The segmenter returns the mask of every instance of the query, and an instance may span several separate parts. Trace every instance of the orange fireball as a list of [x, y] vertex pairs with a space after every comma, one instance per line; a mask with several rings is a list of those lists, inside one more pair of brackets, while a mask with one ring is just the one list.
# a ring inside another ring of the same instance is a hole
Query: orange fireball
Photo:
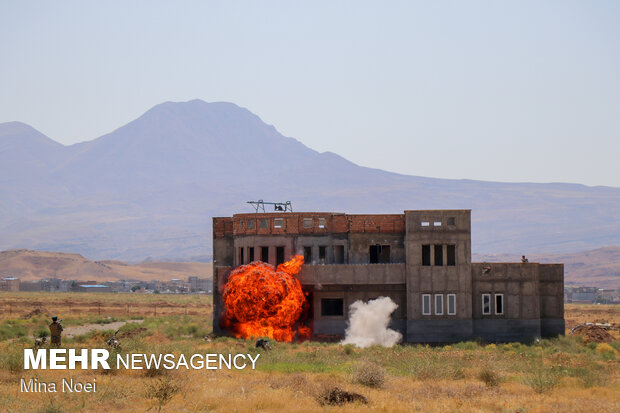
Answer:
[[305, 315], [308, 309], [308, 304], [300, 282], [295, 276], [300, 271], [304, 261], [303, 256], [297, 255], [289, 261], [279, 265], [276, 270], [272, 265], [258, 261], [238, 267], [230, 273], [228, 280], [222, 291], [222, 297], [226, 309], [222, 321], [222, 327], [231, 331], [237, 338], [267, 337], [280, 341], [290, 342], [296, 338], [301, 339], [309, 338], [311, 332], [309, 328], [302, 325], [300, 321]]

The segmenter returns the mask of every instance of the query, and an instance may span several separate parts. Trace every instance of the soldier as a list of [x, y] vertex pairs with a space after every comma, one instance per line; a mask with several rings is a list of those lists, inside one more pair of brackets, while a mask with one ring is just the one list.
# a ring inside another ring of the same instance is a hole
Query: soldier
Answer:
[[60, 324], [62, 320], [58, 320], [58, 316], [53, 316], [52, 318], [52, 322], [49, 326], [50, 330], [51, 342], [51, 346], [55, 346], [57, 347], [61, 345], [61, 332], [62, 334], [63, 328], [61, 324]]

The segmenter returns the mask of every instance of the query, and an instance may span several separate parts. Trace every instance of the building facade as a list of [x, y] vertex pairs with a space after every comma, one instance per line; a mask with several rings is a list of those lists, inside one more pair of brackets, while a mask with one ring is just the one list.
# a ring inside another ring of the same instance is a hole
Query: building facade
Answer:
[[349, 305], [358, 300], [366, 301], [382, 296], [390, 297], [399, 307], [392, 315], [392, 328], [401, 332], [407, 342], [428, 343], [445, 343], [479, 338], [488, 341], [525, 341], [564, 333], [564, 264], [515, 263], [471, 263], [471, 210], [420, 210], [391, 215], [350, 215], [339, 213], [255, 213], [213, 218], [214, 294], [214, 333], [225, 334], [219, 326], [223, 309], [221, 290], [231, 269], [258, 260], [276, 265], [289, 259], [296, 254], [304, 254], [305, 262], [299, 276], [310, 303], [311, 325], [315, 336], [343, 336], [347, 325]]
[[0, 291], [16, 292], [19, 291], [20, 287], [20, 282], [19, 278], [13, 277], [6, 277], [1, 279], [0, 280]]

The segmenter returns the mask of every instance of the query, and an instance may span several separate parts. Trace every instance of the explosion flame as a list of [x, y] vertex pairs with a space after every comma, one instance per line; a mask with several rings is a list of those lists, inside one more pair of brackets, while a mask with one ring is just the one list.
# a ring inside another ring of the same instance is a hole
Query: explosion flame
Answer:
[[312, 331], [299, 321], [305, 317], [309, 307], [300, 282], [295, 276], [301, 269], [305, 259], [300, 254], [275, 268], [269, 264], [258, 261], [238, 267], [230, 273], [228, 280], [222, 291], [222, 297], [226, 309], [222, 321], [222, 327], [231, 331], [236, 338], [267, 337], [280, 341], [290, 342], [296, 339], [308, 339]]

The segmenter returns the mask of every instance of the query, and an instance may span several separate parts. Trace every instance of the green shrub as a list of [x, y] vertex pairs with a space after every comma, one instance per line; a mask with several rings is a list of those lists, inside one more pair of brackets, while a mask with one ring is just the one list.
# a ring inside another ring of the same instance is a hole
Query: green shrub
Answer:
[[350, 344], [347, 344], [343, 346], [344, 352], [346, 355], [350, 355], [354, 353], [354, 345]]
[[583, 387], [588, 388], [593, 387], [604, 386], [609, 383], [609, 378], [608, 374], [601, 369], [595, 370], [592, 368], [581, 368], [577, 376]]
[[478, 342], [474, 341], [469, 341], [465, 342], [460, 342], [453, 345], [454, 350], [455, 349], [466, 350], [477, 350], [480, 348], [480, 344]]
[[163, 376], [153, 382], [146, 384], [146, 397], [153, 400], [157, 403], [158, 407], [158, 411], [161, 411], [162, 407], [170, 401], [174, 395], [180, 391], [180, 387], [173, 383], [171, 378], [168, 376]]
[[535, 392], [541, 394], [546, 392], [550, 390], [556, 386], [559, 382], [559, 378], [558, 374], [551, 369], [543, 366], [536, 366], [530, 373], [526, 375], [524, 379], [524, 383], [531, 387]]
[[501, 379], [500, 375], [496, 372], [489, 366], [485, 366], [478, 372], [478, 379], [485, 383], [486, 387], [495, 387], [500, 383]]
[[356, 366], [354, 370], [354, 378], [356, 382], [369, 387], [377, 388], [381, 388], [385, 383], [385, 378], [386, 374], [384, 368], [373, 363], [365, 362]]
[[15, 374], [21, 372], [23, 369], [23, 362], [24, 364], [23, 355], [23, 351], [20, 347], [20, 349], [8, 349], [4, 351], [0, 352], [0, 369], [7, 370], [11, 373]]
[[49, 335], [49, 328], [47, 327], [40, 327], [34, 332], [35, 337], [41, 338], [46, 337]]
[[444, 358], [440, 355], [425, 353], [420, 354], [412, 360], [411, 373], [414, 377], [420, 380], [430, 380], [445, 379], [456, 380], [463, 379], [465, 376], [464, 370], [459, 360], [453, 360], [448, 358]]
[[24, 322], [18, 321], [10, 320], [3, 322], [0, 326], [0, 340], [5, 340], [15, 338], [23, 337], [27, 335], [27, 328], [24, 324]]

